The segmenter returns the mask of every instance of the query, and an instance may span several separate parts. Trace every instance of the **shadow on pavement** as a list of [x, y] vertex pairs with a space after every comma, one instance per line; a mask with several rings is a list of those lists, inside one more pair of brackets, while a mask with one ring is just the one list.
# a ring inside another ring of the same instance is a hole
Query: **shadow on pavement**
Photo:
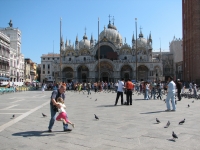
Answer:
[[173, 139], [168, 139], [166, 140], [173, 142], [177, 142]]
[[149, 114], [156, 113], [167, 112], [165, 111], [152, 111], [154, 112], [150, 112], [140, 113], [141, 114]]
[[54, 136], [54, 134], [50, 133], [47, 131], [27, 131], [25, 132], [20, 132], [12, 134], [14, 136], [21, 136], [25, 137], [38, 136]]
[[120, 106], [124, 106], [122, 105], [117, 105], [115, 106], [114, 104], [112, 105], [100, 105], [96, 107], [112, 107]]

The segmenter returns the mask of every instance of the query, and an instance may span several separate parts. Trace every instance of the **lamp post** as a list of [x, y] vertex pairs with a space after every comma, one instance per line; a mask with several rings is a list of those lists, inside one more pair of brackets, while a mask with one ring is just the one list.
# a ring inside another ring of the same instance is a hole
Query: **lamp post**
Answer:
[[135, 48], [136, 54], [136, 81], [138, 81], [138, 74], [137, 61], [137, 18], [135, 18], [135, 22], [136, 32], [136, 50]]

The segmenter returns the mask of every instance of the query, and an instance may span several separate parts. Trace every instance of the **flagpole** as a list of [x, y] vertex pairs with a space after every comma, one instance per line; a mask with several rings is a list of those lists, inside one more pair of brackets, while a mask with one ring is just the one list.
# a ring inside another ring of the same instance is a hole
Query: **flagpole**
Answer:
[[100, 47], [99, 43], [100, 45], [99, 36], [99, 17], [98, 19], [98, 61], [99, 67], [98, 65], [99, 69], [99, 78], [98, 76], [100, 82]]
[[62, 18], [60, 18], [60, 82], [62, 82], [62, 68], [61, 55], [62, 42], [61, 39], [61, 30]]
[[136, 83], [138, 80], [138, 74], [137, 61], [137, 18], [135, 18], [135, 22], [136, 32]]

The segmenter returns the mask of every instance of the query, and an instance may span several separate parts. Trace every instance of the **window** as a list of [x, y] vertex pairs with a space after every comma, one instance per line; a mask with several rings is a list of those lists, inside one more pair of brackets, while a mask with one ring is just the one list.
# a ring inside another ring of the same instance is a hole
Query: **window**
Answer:
[[84, 56], [84, 61], [86, 61], [86, 58]]
[[45, 74], [45, 71], [43, 71], [43, 74]]
[[50, 74], [50, 71], [48, 71], [48, 74]]
[[42, 59], [45, 60], [45, 58]]
[[48, 69], [50, 69], [50, 64], [48, 64]]
[[43, 69], [45, 69], [45, 64], [43, 64]]
[[71, 61], [71, 58], [69, 58], [69, 61]]
[[48, 60], [50, 59], [49, 57]]

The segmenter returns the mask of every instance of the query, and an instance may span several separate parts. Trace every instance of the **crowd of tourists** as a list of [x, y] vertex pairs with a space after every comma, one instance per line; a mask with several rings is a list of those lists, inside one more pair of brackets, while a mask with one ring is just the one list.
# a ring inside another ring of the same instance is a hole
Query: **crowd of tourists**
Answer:
[[[87, 90], [87, 94], [90, 95], [92, 90], [96, 93], [97, 92], [108, 92], [117, 93], [115, 102], [114, 106], [116, 106], [120, 97], [121, 97], [121, 105], [132, 105], [132, 95], [137, 94], [139, 95], [144, 94], [144, 100], [154, 99], [154, 100], [158, 99], [162, 100], [166, 94], [165, 100], [167, 109], [164, 111], [176, 111], [176, 102], [175, 97], [177, 96], [178, 101], [181, 101], [181, 93], [186, 92], [185, 85], [178, 79], [175, 81], [173, 81], [173, 77], [169, 77], [167, 82], [162, 82], [159, 80], [157, 81], [155, 80], [151, 82], [145, 81], [137, 82], [133, 83], [130, 79], [126, 80], [122, 79], [117, 81], [116, 83], [99, 81], [100, 82], [78, 82], [74, 83], [73, 81], [68, 83], [62, 82], [55, 84], [51, 84], [51, 87], [53, 90], [51, 97], [50, 106], [51, 118], [49, 124], [49, 132], [52, 132], [52, 128], [55, 120], [63, 122], [63, 127], [64, 131], [72, 131], [68, 128], [68, 124], [71, 124], [74, 128], [74, 124], [68, 120], [67, 114], [64, 108], [66, 108], [64, 104], [65, 96], [65, 92], [70, 90], [76, 92], [80, 94], [81, 92], [85, 93]], [[189, 85], [189, 92], [197, 96], [197, 85], [192, 81]], [[50, 85], [45, 83], [41, 86], [43, 91]], [[59, 112], [59, 114], [56, 119], [56, 113]], [[125, 97], [126, 101], [125, 102], [123, 97], [125, 93]], [[170, 104], [172, 105], [172, 110], [170, 105]]]

